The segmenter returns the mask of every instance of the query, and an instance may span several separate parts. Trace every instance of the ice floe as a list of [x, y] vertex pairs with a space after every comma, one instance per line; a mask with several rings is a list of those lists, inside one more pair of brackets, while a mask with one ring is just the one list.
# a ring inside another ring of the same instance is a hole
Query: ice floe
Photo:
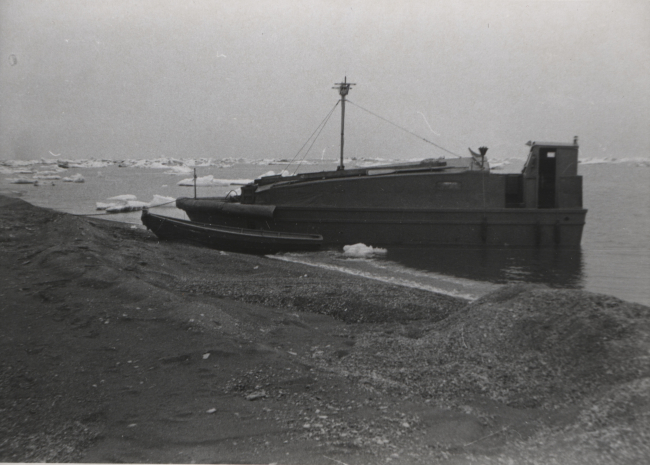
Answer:
[[383, 255], [387, 254], [387, 250], [382, 248], [377, 248], [370, 246], [361, 243], [350, 245], [346, 245], [343, 247], [344, 255], [349, 257], [360, 258], [368, 258], [377, 255]]
[[282, 170], [281, 172], [277, 173], [271, 170], [263, 174], [258, 176], [257, 178], [260, 178], [274, 176], [280, 176], [285, 177], [292, 176], [290, 172], [286, 170]]
[[108, 213], [119, 213], [139, 211], [145, 208], [160, 207], [165, 205], [176, 206], [171, 204], [175, 202], [175, 198], [155, 194], [152, 200], [148, 202], [139, 201], [135, 195], [125, 194], [112, 197], [106, 200], [113, 200], [113, 202], [96, 202], [96, 210], [104, 210]]
[[6, 181], [11, 184], [34, 184], [35, 180], [20, 177], [18, 178], [7, 178]]
[[1, 164], [5, 166], [14, 167], [20, 167], [31, 166], [35, 164], [40, 163], [40, 160], [2, 160], [0, 163]]
[[9, 175], [34, 174], [34, 171], [30, 169], [20, 168], [8, 168], [0, 167], [0, 174]]
[[192, 172], [193, 170], [192, 168], [185, 166], [165, 166], [165, 168], [169, 168], [169, 170], [165, 172], [165, 174], [176, 175], [184, 175]]
[[155, 194], [152, 201], [150, 202], [149, 203], [149, 207], [153, 207], [160, 206], [173, 203], [176, 199], [172, 197], [163, 196]]
[[123, 213], [128, 212], [139, 211], [148, 205], [144, 202], [130, 201], [123, 205], [115, 205], [107, 207], [105, 210], [108, 213]]
[[[240, 185], [244, 185], [248, 184], [252, 182], [252, 180], [244, 179], [218, 179], [211, 175], [199, 177], [196, 178], [196, 186], [219, 186]], [[179, 186], [194, 186], [195, 182], [194, 178], [189, 178], [181, 180], [176, 184]]]
[[64, 172], [68, 170], [57, 166], [46, 166], [47, 170], [38, 171], [34, 174], [42, 174], [44, 175], [49, 174], [59, 174]]
[[69, 165], [70, 168], [101, 168], [113, 165], [113, 161], [103, 160], [85, 160], [78, 162], [70, 162]]
[[136, 200], [137, 198], [137, 196], [129, 194], [122, 194], [124, 195], [119, 195], [112, 197], [108, 198], [108, 200], [112, 200], [123, 201], [125, 202], [131, 200]]
[[86, 182], [85, 181], [84, 177], [80, 174], [78, 173], [68, 177], [64, 177], [63, 180], [65, 182], [82, 183]]

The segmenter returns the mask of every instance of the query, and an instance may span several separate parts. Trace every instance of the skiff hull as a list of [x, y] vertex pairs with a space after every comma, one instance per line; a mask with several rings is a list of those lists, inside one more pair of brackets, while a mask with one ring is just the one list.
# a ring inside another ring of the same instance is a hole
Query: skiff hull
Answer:
[[304, 251], [310, 251], [317, 250], [321, 247], [323, 240], [322, 236], [313, 234], [300, 234], [246, 229], [248, 228], [220, 226], [162, 216], [149, 213], [147, 209], [142, 212], [142, 223], [160, 239], [165, 240], [187, 242], [222, 250], [256, 254], [271, 254], [279, 252]]

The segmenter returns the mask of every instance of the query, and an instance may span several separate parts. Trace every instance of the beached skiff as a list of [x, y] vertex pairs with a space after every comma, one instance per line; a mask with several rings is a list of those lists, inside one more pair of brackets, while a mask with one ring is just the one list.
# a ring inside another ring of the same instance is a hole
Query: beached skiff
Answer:
[[322, 236], [313, 234], [299, 234], [219, 226], [211, 225], [153, 214], [144, 208], [142, 215], [142, 223], [160, 239], [165, 240], [188, 242], [222, 250], [256, 254], [270, 254], [279, 252], [302, 251], [318, 250], [323, 242]]

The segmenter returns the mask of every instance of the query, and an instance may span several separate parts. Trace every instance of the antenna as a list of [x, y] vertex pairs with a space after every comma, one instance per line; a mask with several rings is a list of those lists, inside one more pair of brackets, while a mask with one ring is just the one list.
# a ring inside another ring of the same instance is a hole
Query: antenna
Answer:
[[333, 89], [338, 89], [341, 96], [342, 111], [341, 124], [341, 145], [340, 164], [337, 170], [344, 170], [344, 129], [345, 109], [345, 105], [346, 97], [349, 92], [351, 86], [357, 84], [353, 83], [347, 83], [347, 77], [345, 76], [343, 83], [334, 83], [338, 87], [333, 87]]

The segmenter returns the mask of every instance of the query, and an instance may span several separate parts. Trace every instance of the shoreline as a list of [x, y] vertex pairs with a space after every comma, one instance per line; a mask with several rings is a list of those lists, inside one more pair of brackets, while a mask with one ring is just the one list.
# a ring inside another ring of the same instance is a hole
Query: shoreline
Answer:
[[[103, 219], [79, 217], [35, 207], [23, 201], [0, 195], [0, 238], [2, 310], [2, 407], [0, 454], [1, 461], [163, 462], [358, 464], [384, 462], [411, 464], [522, 461], [542, 464], [552, 453], [566, 458], [565, 463], [630, 463], [650, 457], [646, 436], [650, 426], [648, 368], [637, 361], [648, 354], [650, 308], [608, 296], [528, 285], [506, 286], [473, 302], [301, 264], [158, 241], [148, 231]], [[632, 404], [621, 417], [607, 413]], [[620, 443], [628, 455], [617, 454]], [[612, 447], [594, 447], [604, 441]]]

